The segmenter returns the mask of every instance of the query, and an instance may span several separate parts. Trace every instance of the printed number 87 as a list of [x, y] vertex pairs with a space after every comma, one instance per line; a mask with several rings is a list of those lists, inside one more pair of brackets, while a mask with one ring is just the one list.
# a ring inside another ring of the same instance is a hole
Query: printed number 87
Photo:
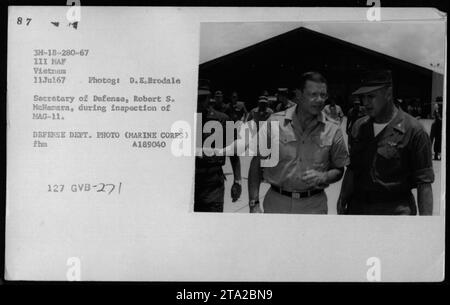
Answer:
[[[21, 25], [23, 20], [22, 21], [22, 17], [18, 17], [17, 20], [17, 24], [20, 25]], [[26, 18], [26, 25], [27, 27], [30, 23], [32, 19], [30, 18]]]

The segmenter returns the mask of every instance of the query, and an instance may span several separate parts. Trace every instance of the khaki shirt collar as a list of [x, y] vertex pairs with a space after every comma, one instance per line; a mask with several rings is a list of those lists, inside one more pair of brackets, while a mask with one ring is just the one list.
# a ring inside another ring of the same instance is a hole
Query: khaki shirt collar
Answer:
[[[295, 105], [285, 110], [286, 114], [285, 113], [285, 123], [287, 123], [286, 121], [293, 121], [294, 119], [297, 120], [297, 112], [298, 104]], [[315, 117], [315, 120], [323, 124], [325, 124], [325, 117], [322, 111], [320, 114]]]

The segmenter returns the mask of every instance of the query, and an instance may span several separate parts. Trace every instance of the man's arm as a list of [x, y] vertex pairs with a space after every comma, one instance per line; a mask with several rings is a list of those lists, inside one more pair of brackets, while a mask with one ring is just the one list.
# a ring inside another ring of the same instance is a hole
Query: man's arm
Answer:
[[[257, 146], [255, 145], [250, 145], [256, 150], [256, 154], [252, 159], [250, 165], [248, 176], [248, 189], [249, 199], [250, 213], [261, 213], [262, 211], [260, 207], [259, 200], [259, 194], [260, 184], [262, 179], [261, 160], [267, 156], [262, 157]], [[278, 145], [278, 137], [276, 133], [272, 136], [270, 125], [270, 118], [268, 124], [263, 124], [258, 130], [257, 134], [253, 138], [253, 144], [259, 143], [256, 139], [261, 139], [266, 138], [268, 143], [272, 143], [272, 141]], [[255, 151], [252, 152], [255, 153]]]
[[259, 191], [261, 179], [260, 158], [259, 156], [254, 156], [251, 161], [248, 176], [248, 190], [250, 206], [250, 213], [256, 213], [261, 212], [259, 201]]
[[432, 187], [430, 183], [426, 183], [422, 184], [417, 185], [417, 192], [418, 204], [419, 214], [422, 215], [432, 215], [433, 209], [433, 198]]
[[244, 114], [244, 122], [246, 120], [249, 113], [245, 105], [245, 102], [243, 106]]
[[261, 178], [260, 175], [260, 156], [256, 156], [252, 158], [250, 165], [248, 177], [248, 186], [249, 200], [259, 200], [259, 190]]
[[232, 167], [234, 178], [234, 182], [240, 182], [241, 178], [241, 174], [240, 161], [239, 156], [233, 155], [234, 156], [230, 156], [230, 162]]
[[417, 196], [419, 215], [431, 215], [433, 208], [433, 197], [431, 184], [434, 182], [434, 174], [432, 161], [431, 142], [429, 137], [423, 128], [421, 128], [415, 131], [411, 141], [410, 158], [411, 163], [410, 167], [412, 179], [417, 187]]
[[321, 188], [325, 188], [330, 184], [339, 181], [342, 177], [344, 172], [344, 168], [348, 165], [349, 161], [348, 151], [344, 141], [343, 135], [341, 129], [337, 129], [337, 130], [333, 138], [333, 142], [330, 151], [330, 166], [328, 170], [323, 172], [314, 169], [306, 171], [303, 177], [303, 181], [311, 187]]
[[[343, 168], [347, 167], [341, 187], [341, 192], [337, 204], [337, 210], [338, 214], [345, 214], [347, 210], [348, 204], [353, 194], [354, 186], [354, 174], [350, 167], [350, 158], [349, 153], [344, 140], [343, 135], [340, 129], [339, 129], [336, 134], [334, 139], [333, 146], [332, 160], [335, 167]], [[348, 136], [349, 140], [354, 136], [351, 132]], [[355, 132], [356, 135], [356, 129]]]
[[333, 138], [333, 142], [330, 151], [330, 166], [328, 170], [324, 172], [320, 172], [316, 170], [308, 170], [303, 177], [303, 181], [312, 187], [320, 187], [324, 188], [330, 184], [340, 180], [343, 175], [345, 166], [347, 166], [349, 162], [349, 157], [347, 147], [346, 147], [341, 129], [337, 129], [337, 130]]
[[337, 213], [340, 214], [346, 214], [348, 208], [348, 204], [350, 201], [353, 194], [354, 188], [354, 175], [353, 171], [349, 168], [347, 168], [344, 177], [341, 187], [340, 195], [339, 196], [337, 206]]
[[327, 184], [331, 184], [340, 180], [342, 177], [344, 173], [344, 168], [333, 168], [326, 172], [326, 176], [325, 183]]
[[242, 192], [241, 179], [241, 167], [240, 160], [239, 156], [231, 156], [229, 157], [233, 172], [234, 177], [234, 181], [231, 188], [230, 192], [231, 194], [232, 202], [236, 202], [240, 197]]
[[311, 187], [325, 187], [332, 183], [339, 181], [342, 177], [344, 172], [344, 168], [332, 168], [327, 171], [323, 172], [312, 169], [305, 172], [305, 174], [302, 179], [307, 184]]
[[248, 115], [246, 121], [250, 121], [254, 119], [253, 110], [252, 110], [248, 112]]

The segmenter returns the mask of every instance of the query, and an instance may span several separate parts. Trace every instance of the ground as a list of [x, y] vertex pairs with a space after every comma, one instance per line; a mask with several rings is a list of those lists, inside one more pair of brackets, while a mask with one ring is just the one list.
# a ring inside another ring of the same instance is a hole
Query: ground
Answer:
[[[247, 180], [248, 170], [250, 163], [250, 157], [241, 157], [242, 187], [242, 194], [240, 199], [234, 203], [231, 201], [230, 192], [231, 186], [233, 182], [233, 178], [231, 166], [228, 158], [224, 167], [224, 171], [227, 178], [225, 185], [225, 197], [224, 212], [248, 213], [248, 195]], [[434, 201], [433, 214], [439, 215], [440, 206], [441, 174], [441, 161], [433, 161], [433, 165], [435, 176], [435, 181], [432, 186], [433, 190], [433, 197]], [[338, 198], [342, 180], [331, 185], [325, 190], [328, 198], [328, 214], [337, 214], [336, 209], [337, 198]], [[260, 189], [260, 202], [262, 202], [265, 194], [271, 185], [262, 182]], [[421, 120], [421, 121], [429, 135], [430, 127], [431, 129], [432, 120]], [[347, 141], [347, 136], [345, 132], [345, 117], [343, 123], [342, 123], [345, 140]], [[416, 196], [416, 190], [413, 190], [414, 195]]]

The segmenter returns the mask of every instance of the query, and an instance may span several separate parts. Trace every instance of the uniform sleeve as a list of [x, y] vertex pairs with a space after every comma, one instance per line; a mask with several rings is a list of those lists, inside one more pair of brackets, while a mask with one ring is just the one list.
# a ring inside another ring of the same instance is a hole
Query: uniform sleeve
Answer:
[[254, 120], [250, 120], [242, 124], [238, 132], [238, 147], [244, 147], [246, 151], [248, 156], [255, 156], [258, 151], [258, 140], [259, 134], [266, 134], [266, 129], [261, 127], [258, 131], [258, 126]]
[[270, 120], [265, 120], [267, 121], [261, 121], [258, 125], [258, 138], [256, 142], [254, 142], [258, 144], [258, 155], [264, 159], [264, 158], [270, 157], [267, 154], [268, 150], [263, 152], [259, 150], [262, 148], [266, 148], [270, 149], [274, 142], [273, 136], [276, 136], [276, 134], [272, 134], [271, 129], [272, 124], [278, 123], [279, 122], [274, 122]]
[[[240, 137], [241, 141], [246, 141], [245, 144], [249, 156], [254, 156], [259, 155], [263, 159], [268, 158], [272, 150], [272, 145], [278, 145], [278, 121], [269, 119], [268, 121], [262, 121], [258, 124], [254, 121], [250, 121], [244, 124], [240, 132]], [[272, 133], [272, 128], [276, 129], [274, 133]]]
[[434, 183], [434, 174], [432, 162], [432, 158], [431, 143], [430, 139], [427, 133], [423, 129], [419, 129], [412, 134], [411, 143], [411, 147], [410, 151], [411, 155], [412, 177], [413, 182], [417, 185], [427, 183]]
[[344, 139], [341, 129], [339, 128], [336, 132], [334, 136], [331, 148], [331, 168], [343, 168], [348, 165], [349, 165], [350, 162], [348, 150], [346, 145]]

